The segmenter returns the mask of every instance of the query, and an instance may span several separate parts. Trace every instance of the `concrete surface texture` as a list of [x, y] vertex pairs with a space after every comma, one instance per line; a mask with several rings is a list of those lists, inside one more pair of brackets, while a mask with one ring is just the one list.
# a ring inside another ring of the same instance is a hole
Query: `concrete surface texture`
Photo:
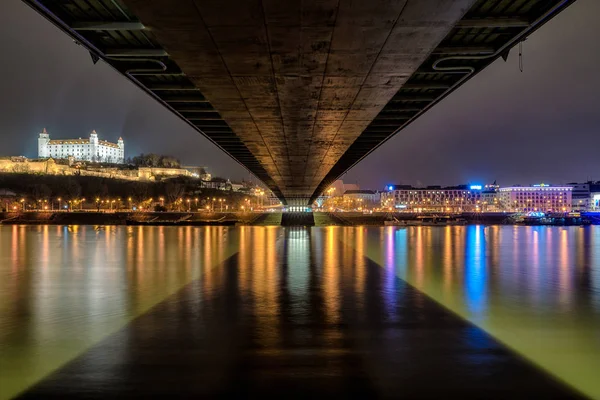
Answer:
[[152, 32], [160, 43], [257, 158], [288, 200], [296, 199], [305, 203], [335, 163], [471, 6], [475, 0], [310, 0], [123, 0], [126, 4]]

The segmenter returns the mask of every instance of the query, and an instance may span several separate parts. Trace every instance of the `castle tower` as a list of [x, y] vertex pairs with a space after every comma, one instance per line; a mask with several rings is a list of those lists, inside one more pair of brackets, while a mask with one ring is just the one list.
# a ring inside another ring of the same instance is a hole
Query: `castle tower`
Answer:
[[97, 145], [98, 143], [98, 136], [96, 131], [94, 130], [93, 130], [90, 135], [90, 143], [94, 145]]
[[45, 127], [42, 132], [39, 134], [38, 143], [38, 158], [45, 158], [49, 157], [49, 151], [48, 146], [50, 139], [49, 135]]
[[90, 159], [94, 162], [101, 161], [100, 158], [98, 142], [98, 138], [97, 131], [93, 130], [90, 135], [90, 155], [91, 155]]
[[119, 150], [119, 159], [116, 161], [119, 163], [123, 163], [125, 159], [124, 154], [124, 142], [122, 138], [123, 137], [119, 137], [117, 144], [118, 144]]

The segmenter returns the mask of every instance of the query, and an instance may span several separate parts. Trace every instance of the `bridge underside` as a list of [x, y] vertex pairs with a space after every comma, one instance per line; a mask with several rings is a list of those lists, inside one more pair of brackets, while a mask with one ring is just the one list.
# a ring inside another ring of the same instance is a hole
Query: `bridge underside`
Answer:
[[107, 61], [191, 124], [266, 183], [276, 195], [288, 204], [304, 204], [315, 199], [334, 180], [363, 157], [477, 72], [502, 55], [523, 38], [573, 1], [545, 0], [312, 0], [100, 0], [76, 1], [24, 0], [90, 49], [93, 54]]

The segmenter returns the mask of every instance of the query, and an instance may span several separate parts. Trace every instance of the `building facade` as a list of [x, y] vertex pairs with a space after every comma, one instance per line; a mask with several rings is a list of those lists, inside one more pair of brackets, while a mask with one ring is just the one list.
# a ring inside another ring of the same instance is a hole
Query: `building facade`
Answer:
[[590, 211], [599, 212], [600, 212], [600, 190], [597, 192], [592, 192], [590, 197], [591, 197]]
[[338, 178], [324, 193], [324, 195], [331, 196], [342, 196], [346, 191], [353, 190], [360, 190], [359, 184], [352, 184], [344, 183], [344, 181]]
[[363, 208], [369, 208], [378, 207], [380, 203], [380, 193], [374, 190], [346, 190], [342, 197], [345, 200], [356, 202]]
[[591, 211], [596, 211], [599, 209], [598, 204], [598, 199], [600, 191], [600, 181], [595, 182], [593, 181], [589, 181], [584, 183], [569, 183], [568, 185], [573, 187], [572, 194], [572, 210], [580, 212]]
[[117, 143], [114, 143], [99, 139], [96, 131], [92, 131], [89, 139], [67, 139], [61, 140], [51, 139], [45, 128], [39, 135], [38, 142], [38, 158], [44, 158], [67, 159], [70, 157], [78, 161], [101, 162], [123, 164], [125, 159], [124, 152], [124, 142], [122, 138], [118, 139]]
[[585, 183], [570, 183], [567, 185], [572, 186], [572, 210], [580, 212], [588, 211], [591, 206], [592, 198], [591, 200], [590, 182]]
[[552, 186], [544, 184], [541, 184], [528, 187], [522, 187], [518, 186], [512, 187], [504, 187], [499, 189], [499, 201], [505, 210], [517, 212], [567, 212], [572, 211], [572, 186]]
[[482, 197], [483, 187], [480, 185], [463, 185], [450, 187], [430, 186], [423, 188], [417, 188], [407, 185], [389, 185], [381, 195], [381, 206], [388, 209], [403, 210], [417, 212], [457, 212], [482, 211]]
[[210, 173], [208, 173], [206, 167], [194, 166], [182, 166], [181, 168], [185, 169], [191, 173], [193, 177], [199, 178], [204, 181], [210, 181], [212, 177]]
[[498, 195], [499, 185], [494, 184], [485, 185], [481, 194], [481, 210], [484, 212], [499, 212], [503, 210], [499, 201]]

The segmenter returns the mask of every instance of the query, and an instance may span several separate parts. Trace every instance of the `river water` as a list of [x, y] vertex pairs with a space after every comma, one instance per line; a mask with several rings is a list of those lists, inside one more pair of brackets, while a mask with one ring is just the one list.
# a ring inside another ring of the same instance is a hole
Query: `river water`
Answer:
[[94, 397], [150, 395], [281, 395], [300, 394], [426, 397], [451, 396], [498, 398], [585, 394], [600, 399], [600, 227], [473, 226], [447, 227], [315, 227], [311, 228], [235, 227], [0, 226], [0, 398], [73, 395]]

